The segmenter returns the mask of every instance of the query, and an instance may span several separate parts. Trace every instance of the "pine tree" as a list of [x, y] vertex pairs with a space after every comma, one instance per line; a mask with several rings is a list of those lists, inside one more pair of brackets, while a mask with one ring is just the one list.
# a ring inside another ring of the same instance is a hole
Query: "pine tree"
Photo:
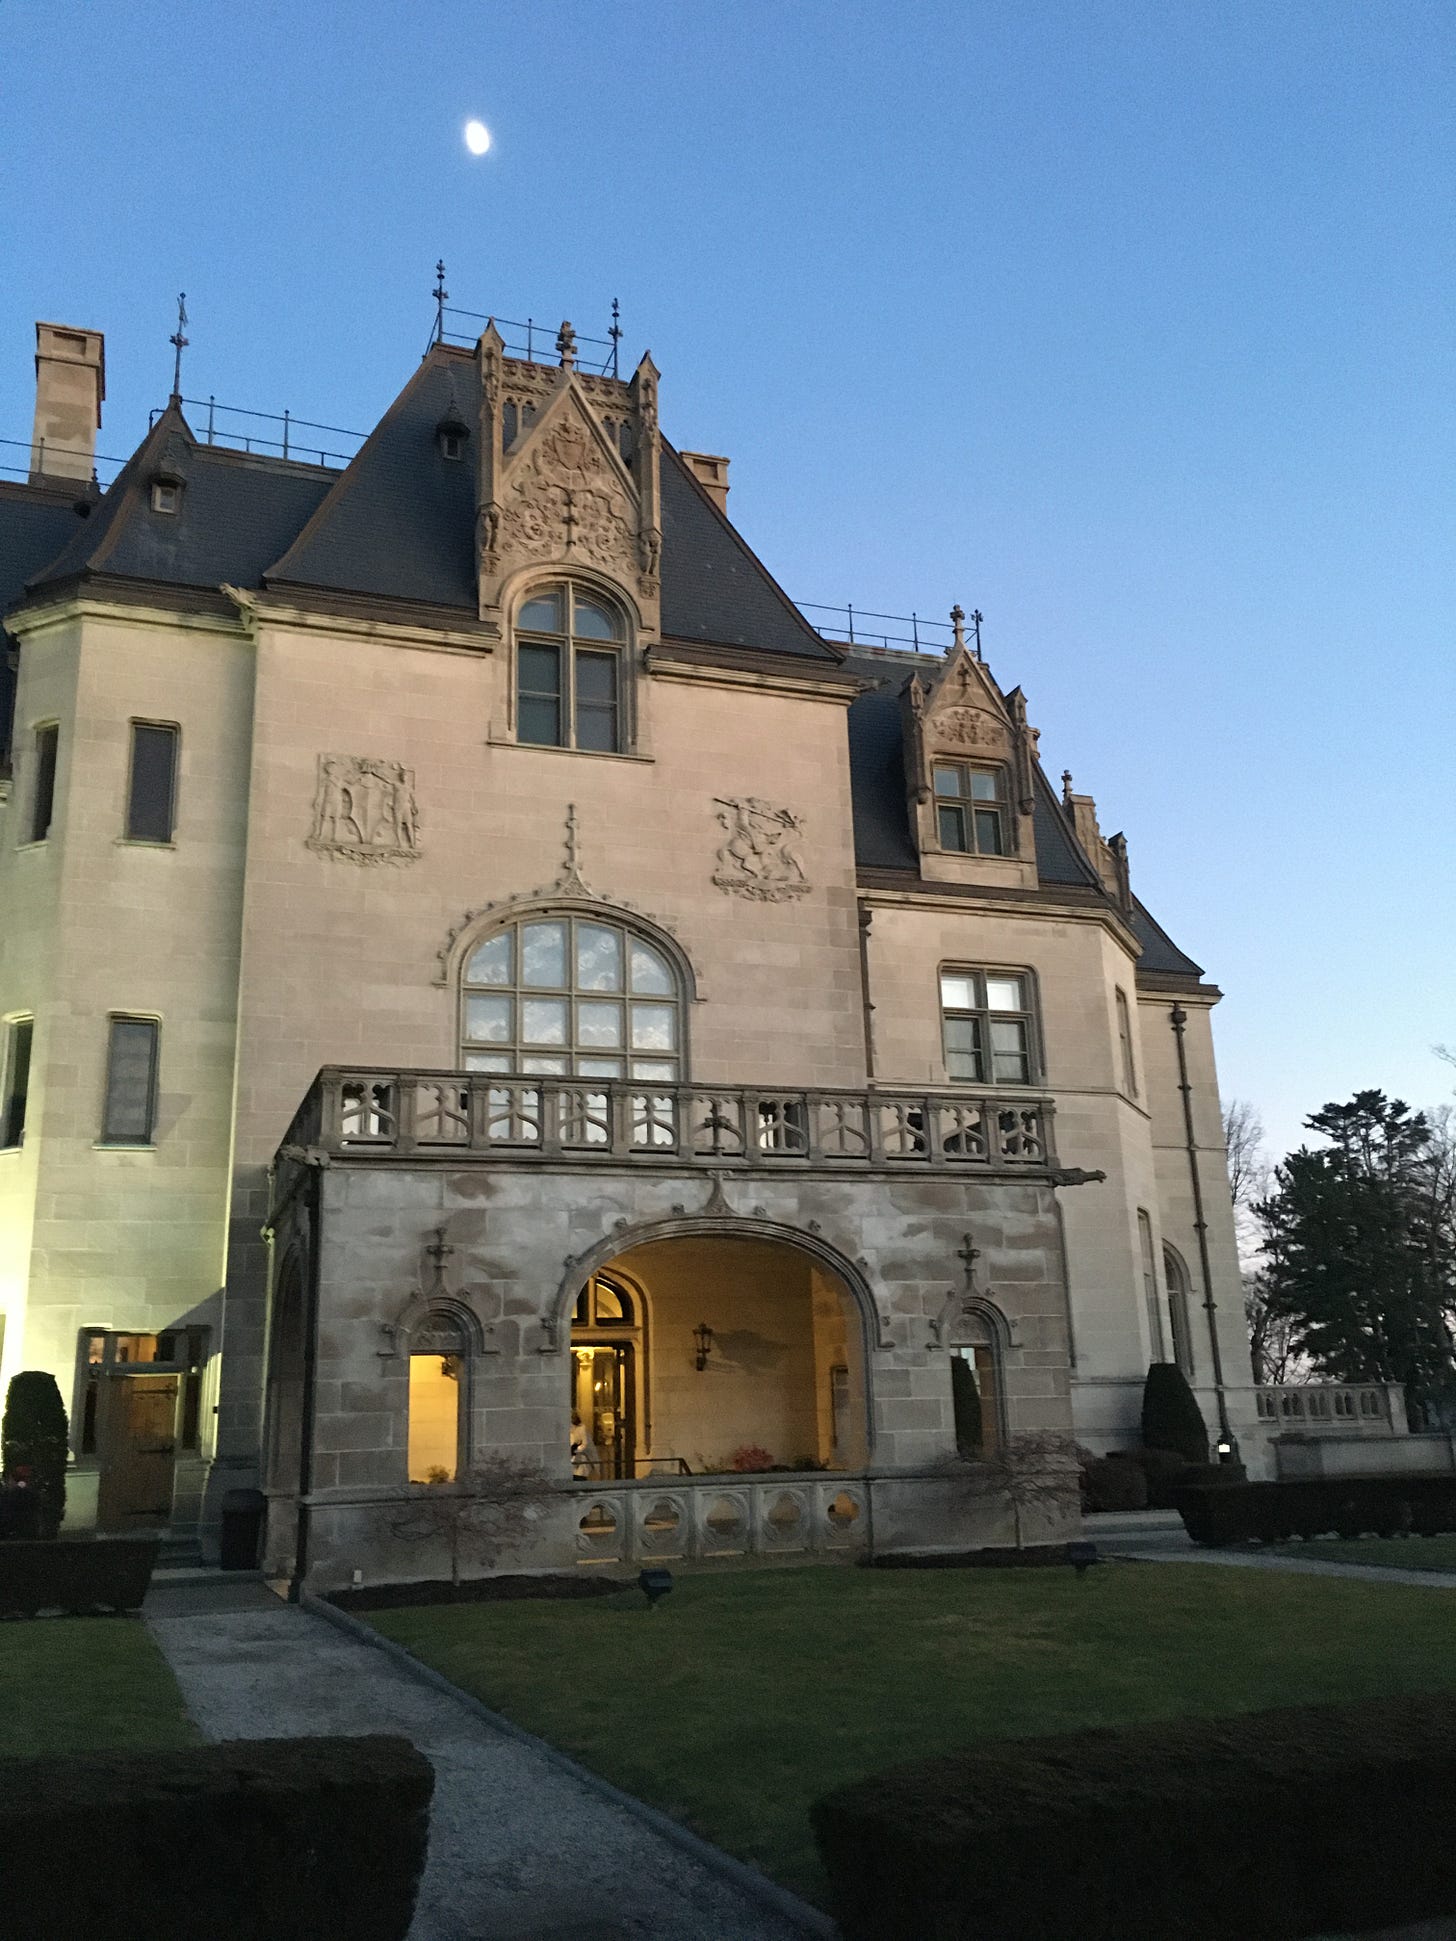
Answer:
[[1451, 1323], [1456, 1302], [1456, 1257], [1448, 1224], [1438, 1217], [1433, 1184], [1440, 1157], [1427, 1119], [1378, 1091], [1362, 1091], [1345, 1104], [1328, 1104], [1304, 1123], [1330, 1142], [1322, 1148], [1301, 1147], [1276, 1169], [1273, 1192], [1257, 1208], [1266, 1230], [1266, 1284], [1270, 1305], [1292, 1323], [1296, 1345], [1327, 1377], [1344, 1381], [1373, 1381], [1403, 1384], [1412, 1421], [1418, 1421], [1456, 1377]]

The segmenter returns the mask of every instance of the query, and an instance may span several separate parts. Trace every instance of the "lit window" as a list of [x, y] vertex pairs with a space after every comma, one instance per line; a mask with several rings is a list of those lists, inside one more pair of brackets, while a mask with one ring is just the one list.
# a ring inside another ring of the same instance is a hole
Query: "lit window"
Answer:
[[38, 727], [35, 732], [34, 753], [35, 765], [31, 799], [31, 813], [28, 839], [33, 843], [47, 839], [53, 821], [58, 754], [59, 726], [51, 722]]
[[621, 747], [621, 704], [623, 625], [617, 611], [590, 592], [567, 582], [539, 590], [521, 607], [516, 621], [517, 735], [520, 742], [533, 745], [570, 747], [591, 752], [618, 752]]
[[178, 743], [178, 731], [175, 726], [133, 721], [130, 771], [125, 833], [129, 841], [169, 844], [173, 837]]
[[1129, 1005], [1125, 994], [1120, 988], [1115, 991], [1115, 1005], [1122, 1074], [1122, 1089], [1127, 1096], [1136, 1099], [1137, 1089]]
[[466, 1070], [677, 1082], [683, 1057], [680, 994], [675, 971], [662, 951], [633, 932], [613, 924], [562, 915], [525, 920], [494, 932], [474, 947], [465, 962], [462, 979], [462, 1056]]
[[946, 1071], [949, 1078], [982, 1082], [1028, 1084], [1036, 1075], [1035, 1036], [1030, 977], [1025, 972], [960, 968], [942, 971], [940, 979]]
[[467, 1340], [457, 1320], [447, 1312], [431, 1312], [412, 1332], [410, 1337], [407, 1452], [409, 1480], [413, 1483], [454, 1482], [461, 1470], [462, 1389], [467, 1367]]
[[110, 1020], [105, 1100], [101, 1138], [104, 1144], [151, 1145], [155, 1137], [159, 1025], [156, 1020], [114, 1015]]
[[1006, 854], [1006, 804], [1002, 772], [998, 769], [974, 767], [961, 763], [935, 763], [932, 773], [937, 820], [937, 836], [941, 849], [951, 852], [997, 856]]
[[3, 1057], [0, 1074], [3, 1091], [0, 1095], [0, 1148], [18, 1148], [23, 1142], [26, 1121], [33, 1032], [33, 1019], [25, 1018], [12, 1021], [5, 1027]]

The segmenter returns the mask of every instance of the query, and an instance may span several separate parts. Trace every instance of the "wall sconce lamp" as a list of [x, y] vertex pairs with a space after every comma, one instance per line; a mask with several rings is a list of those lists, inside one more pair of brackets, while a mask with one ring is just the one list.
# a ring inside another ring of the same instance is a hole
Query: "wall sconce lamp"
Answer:
[[714, 1346], [714, 1331], [705, 1324], [700, 1324], [693, 1332], [696, 1349], [695, 1365], [697, 1372], [703, 1372]]
[[1238, 1461], [1238, 1445], [1231, 1431], [1226, 1431], [1218, 1438], [1215, 1447], [1218, 1464], [1229, 1464]]

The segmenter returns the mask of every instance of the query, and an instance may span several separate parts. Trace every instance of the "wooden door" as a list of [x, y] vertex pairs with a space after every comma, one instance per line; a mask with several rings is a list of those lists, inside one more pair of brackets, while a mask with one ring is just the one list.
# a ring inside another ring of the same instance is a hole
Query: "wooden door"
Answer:
[[129, 1530], [167, 1524], [171, 1514], [179, 1379], [176, 1375], [111, 1377], [104, 1384], [104, 1418], [99, 1450], [101, 1466], [97, 1523], [101, 1530]]

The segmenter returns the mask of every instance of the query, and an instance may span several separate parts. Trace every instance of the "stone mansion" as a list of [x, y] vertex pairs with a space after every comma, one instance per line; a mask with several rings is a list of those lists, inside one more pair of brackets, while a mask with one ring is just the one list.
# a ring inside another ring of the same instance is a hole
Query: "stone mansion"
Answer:
[[53, 1370], [72, 1413], [74, 1521], [211, 1531], [224, 1489], [257, 1482], [269, 1495], [268, 1562], [317, 1586], [429, 1573], [390, 1535], [411, 1492], [502, 1451], [544, 1464], [558, 1485], [530, 1562], [565, 1564], [1004, 1540], [1005, 1503], [956, 1493], [946, 1461], [1049, 1430], [1101, 1451], [1134, 1443], [1148, 1363], [1174, 1359], [1253, 1468], [1265, 1449], [1244, 1328], [1210, 1021], [1219, 993], [1136, 897], [1122, 837], [1103, 838], [1091, 797], [1048, 782], [1023, 692], [996, 679], [958, 613], [943, 653], [849, 645], [810, 626], [729, 518], [728, 460], [668, 443], [650, 356], [626, 380], [584, 368], [568, 325], [545, 362], [487, 330], [468, 348], [438, 340], [349, 462], [220, 442], [176, 393], [106, 491], [91, 476], [105, 377], [99, 332], [40, 324], [30, 473], [0, 490], [0, 1292], [4, 1371]]

